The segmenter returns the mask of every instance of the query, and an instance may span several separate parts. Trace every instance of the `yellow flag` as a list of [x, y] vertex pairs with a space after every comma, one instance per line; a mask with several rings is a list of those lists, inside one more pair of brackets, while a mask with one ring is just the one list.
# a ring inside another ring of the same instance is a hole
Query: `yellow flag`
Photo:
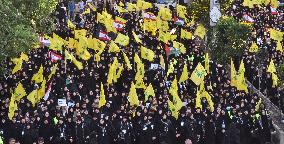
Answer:
[[14, 94], [13, 95], [16, 101], [18, 101], [25, 96], [26, 96], [26, 92], [22, 84], [19, 82], [17, 86], [14, 91]]
[[276, 73], [272, 73], [272, 87], [276, 87], [278, 84], [278, 77]]
[[196, 85], [200, 85], [200, 83], [204, 81], [204, 77], [207, 75], [206, 71], [203, 66], [199, 63], [198, 63], [197, 67], [195, 69], [192, 74], [190, 78]]
[[151, 50], [146, 48], [147, 47], [141, 46], [141, 57], [144, 59], [146, 59], [151, 62], [154, 60], [155, 53]]
[[255, 111], [258, 112], [259, 112], [260, 106], [261, 102], [262, 104], [262, 99], [260, 98], [255, 107]]
[[67, 47], [71, 49], [75, 48], [75, 39], [71, 38], [69, 38], [67, 45]]
[[94, 45], [93, 49], [96, 50], [103, 50], [106, 46], [106, 44], [102, 41], [98, 39], [94, 38], [93, 37]]
[[175, 78], [172, 82], [171, 87], [170, 86], [169, 92], [172, 96], [177, 95], [178, 95], [177, 91], [178, 92], [177, 80], [175, 76]]
[[110, 43], [108, 52], [110, 53], [111, 52], [120, 52], [120, 49], [117, 45], [117, 44], [112, 41]]
[[125, 13], [129, 11], [125, 9], [124, 8], [117, 5], [116, 6], [116, 7], [119, 13]]
[[45, 93], [46, 80], [44, 79], [42, 83], [41, 84], [41, 88], [37, 91], [37, 95], [36, 102], [38, 102], [44, 97]]
[[136, 64], [137, 62], [137, 66], [139, 64], [142, 64], [142, 62], [139, 56], [135, 53], [134, 60]]
[[200, 92], [198, 88], [197, 90], [196, 97], [196, 103], [195, 108], [199, 108], [202, 109], [201, 98]]
[[119, 33], [115, 40], [115, 43], [117, 43], [123, 46], [127, 46], [129, 43], [129, 37], [120, 33]]
[[68, 27], [71, 28], [76, 28], [74, 24], [68, 19], [68, 23], [67, 21], [68, 25]]
[[159, 31], [159, 35], [158, 39], [163, 42], [165, 43], [169, 43], [167, 42], [169, 41], [171, 36], [169, 32], [167, 32]]
[[111, 19], [105, 19], [104, 24], [107, 30], [107, 32], [112, 32], [117, 33], [117, 31], [114, 25], [114, 20], [110, 18]]
[[138, 11], [139, 10], [136, 4], [128, 3], [128, 11]]
[[274, 29], [270, 29], [270, 37], [275, 40], [280, 41], [282, 40], [284, 32], [279, 31]]
[[205, 55], [205, 69], [207, 72], [208, 74], [209, 72], [209, 54], [207, 52]]
[[58, 63], [56, 64], [52, 67], [51, 72], [48, 77], [48, 82], [50, 80], [52, 76], [56, 73], [56, 68], [57, 70]]
[[128, 101], [129, 101], [131, 106], [139, 106], [139, 101], [136, 91], [135, 84], [132, 82], [129, 94]]
[[107, 82], [108, 84], [112, 84], [115, 76], [116, 76], [116, 70], [118, 66], [118, 62], [117, 57], [115, 57], [113, 62], [110, 66], [108, 76]]
[[233, 62], [231, 58], [231, 86], [235, 86], [236, 88], [237, 84], [237, 73], [235, 69], [234, 63]]
[[278, 8], [279, 4], [279, 1], [277, 0], [271, 0], [271, 6], [274, 8]]
[[179, 82], [180, 83], [185, 81], [189, 78], [188, 73], [187, 65], [185, 62], [183, 69]]
[[171, 62], [167, 72], [167, 76], [172, 73], [174, 72], [174, 64], [175, 63]]
[[74, 30], [74, 35], [75, 39], [80, 39], [82, 37], [86, 37], [87, 31], [88, 30], [82, 29], [80, 30]]
[[173, 41], [173, 47], [177, 49], [183, 54], [187, 53], [186, 52], [186, 49], [183, 44], [176, 41]]
[[91, 54], [89, 53], [87, 49], [83, 49], [78, 55], [80, 58], [86, 61], [90, 59], [91, 58]]
[[145, 10], [151, 8], [152, 8], [152, 4], [148, 2], [146, 2], [142, 0], [137, 0], [137, 7], [141, 10]]
[[89, 6], [91, 10], [95, 12], [96, 10], [96, 8], [90, 3], [88, 3], [88, 7]]
[[181, 5], [177, 4], [176, 8], [178, 17], [180, 17], [186, 19], [186, 15], [185, 17], [186, 13], [186, 7]]
[[158, 16], [160, 16], [162, 20], [164, 20], [168, 21], [172, 19], [172, 14], [170, 9], [163, 7], [161, 7], [159, 11]]
[[192, 39], [192, 33], [190, 32], [185, 31], [187, 30], [181, 29], [181, 38], [188, 39]]
[[66, 59], [70, 59], [80, 71], [81, 70], [83, 69], [83, 64], [80, 62], [71, 54], [66, 50], [65, 51], [65, 57]]
[[133, 30], [132, 33], [136, 42], [141, 44], [142, 42]]
[[268, 67], [267, 72], [274, 73], [276, 72], [276, 69], [273, 61], [272, 58]]
[[256, 43], [253, 43], [250, 48], [249, 51], [250, 52], [255, 53], [256, 51], [257, 53], [259, 49]]
[[27, 99], [31, 102], [33, 107], [35, 106], [36, 102], [37, 93], [37, 89], [35, 90], [33, 90], [27, 97]]
[[283, 52], [283, 49], [280, 41], [277, 42], [276, 50], [282, 52]]
[[145, 72], [144, 65], [137, 54], [135, 52], [134, 60], [137, 65], [136, 68], [137, 66], [137, 71], [135, 76], [136, 84], [136, 88], [141, 88], [145, 89], [144, 80], [144, 76]]
[[115, 19], [115, 20], [123, 23], [127, 23], [127, 20], [124, 19], [120, 17], [116, 16]]
[[248, 92], [247, 84], [245, 80], [245, 75], [244, 77], [245, 73], [245, 69], [244, 65], [243, 60], [242, 60], [240, 65], [237, 77], [237, 88], [238, 90], [242, 90], [246, 92], [247, 94]]
[[11, 121], [14, 115], [15, 110], [18, 110], [17, 103], [16, 104], [13, 94], [12, 96], [9, 104], [9, 107], [8, 116]]
[[165, 63], [163, 55], [161, 55], [159, 56], [160, 60], [160, 65], [164, 70], [165, 68]]
[[129, 68], [127, 69], [132, 69], [132, 67], [130, 63], [129, 58], [127, 56], [124, 52], [122, 52], [124, 57], [124, 62], [125, 60], [126, 66]]
[[169, 29], [168, 22], [166, 21], [164, 21], [160, 19], [156, 20], [157, 25], [156, 23], [157, 29], [158, 29], [162, 31], [168, 31]]
[[82, 14], [83, 15], [91, 13], [90, 12], [90, 8], [87, 8]]
[[11, 60], [15, 65], [15, 66], [12, 71], [12, 74], [16, 73], [17, 71], [21, 70], [23, 61], [29, 61], [29, 59], [27, 55], [22, 52], [19, 58], [14, 58]]
[[149, 84], [144, 93], [145, 97], [145, 101], [144, 99], [145, 103], [148, 99], [150, 95], [151, 96], [155, 97], [155, 94], [152, 84]]
[[35, 83], [39, 83], [43, 81], [43, 66], [41, 65], [37, 73], [33, 75], [32, 80], [33, 81], [35, 81]]
[[207, 91], [203, 91], [202, 95], [206, 98], [211, 112], [215, 111], [214, 110], [214, 104], [211, 97]]
[[119, 79], [124, 68], [123, 64], [119, 65], [121, 66], [117, 66], [119, 67], [117, 72], [116, 73], [114, 77], [114, 82], [117, 82], [118, 78]]
[[179, 115], [178, 111], [172, 101], [168, 100], [168, 106], [170, 110], [172, 112], [173, 118], [174, 116], [177, 120], [178, 116], [178, 113]]
[[202, 39], [204, 39], [205, 33], [206, 35], [206, 30], [202, 24], [200, 24], [196, 29], [194, 33], [194, 35], [198, 36]]
[[99, 102], [99, 107], [98, 105], [99, 108], [105, 105], [106, 104], [106, 100], [104, 90], [102, 82], [101, 84], [101, 88]]

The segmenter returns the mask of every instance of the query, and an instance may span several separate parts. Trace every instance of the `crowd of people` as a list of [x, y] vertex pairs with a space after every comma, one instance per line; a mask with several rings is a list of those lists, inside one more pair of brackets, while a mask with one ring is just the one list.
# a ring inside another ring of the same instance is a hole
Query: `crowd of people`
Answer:
[[[204, 96], [201, 101], [201, 107], [196, 107], [196, 101], [198, 86], [189, 79], [178, 84], [178, 94], [184, 106], [179, 110], [178, 117], [174, 117], [167, 100], [174, 100], [169, 90], [175, 78], [180, 79], [185, 64], [188, 69], [189, 77], [199, 63], [205, 66], [205, 47], [196, 42], [197, 36], [190, 39], [183, 39], [180, 35], [181, 28], [193, 33], [199, 24], [198, 21], [193, 21], [193, 17], [187, 16], [188, 21], [183, 24], [178, 24], [173, 20], [168, 20], [169, 30], [175, 29], [177, 34], [176, 40], [186, 47], [186, 53], [176, 52], [172, 42], [165, 43], [159, 39], [158, 33], [146, 32], [141, 25], [144, 21], [143, 12], [150, 12], [158, 16], [159, 8], [152, 3], [152, 7], [143, 11], [125, 12], [118, 12], [117, 5], [126, 9], [130, 2], [117, 0], [113, 3], [108, 1], [79, 1], [79, 12], [76, 11], [75, 1], [69, 0], [58, 4], [55, 14], [56, 18], [56, 28], [54, 32], [64, 40], [74, 38], [74, 30], [87, 29], [87, 36], [99, 38], [99, 33], [106, 30], [105, 25], [97, 21], [98, 13], [106, 12], [114, 18], [119, 16], [127, 21], [120, 33], [129, 36], [129, 44], [125, 46], [119, 45], [120, 50], [124, 52], [109, 52], [105, 49], [100, 55], [100, 60], [95, 56], [99, 51], [88, 49], [91, 55], [90, 60], [83, 60], [75, 56], [83, 65], [81, 71], [71, 60], [64, 60], [64, 51], [53, 51], [47, 46], [31, 50], [27, 53], [29, 60], [24, 62], [21, 70], [11, 75], [14, 65], [9, 57], [3, 67], [10, 71], [5, 75], [1, 77], [1, 83], [0, 133], [3, 143], [16, 143], [25, 144], [40, 143], [55, 144], [60, 143], [73, 144], [141, 144], [146, 143], [155, 144], [263, 144], [271, 142], [272, 121], [264, 104], [257, 105], [260, 99], [257, 93], [241, 91], [230, 85], [229, 70], [214, 61], [209, 62], [209, 70], [204, 80], [204, 88], [209, 93], [214, 104], [214, 111], [211, 110], [208, 101]], [[267, 29], [272, 28], [284, 31], [283, 8], [277, 8], [278, 15], [271, 14], [270, 6], [263, 5], [252, 8], [245, 7], [241, 0], [234, 0], [225, 14], [242, 22], [244, 13], [249, 15], [254, 19], [253, 32], [249, 41], [257, 43], [259, 47], [267, 52], [263, 63], [259, 64], [256, 54], [246, 51], [243, 56], [246, 70], [245, 74], [248, 80], [268, 96], [272, 97], [272, 101], [279, 102], [280, 96], [284, 90], [277, 87], [272, 87], [272, 79], [266, 71], [270, 58], [274, 59], [276, 67], [283, 63], [283, 53], [276, 51], [276, 42], [270, 39]], [[55, 63], [59, 63], [56, 72], [46, 84], [46, 90], [50, 92], [48, 98], [41, 100], [34, 106], [25, 96], [17, 102], [18, 108], [10, 120], [8, 116], [11, 95], [19, 81], [23, 84], [27, 95], [40, 85], [31, 80], [34, 74], [43, 66], [43, 75], [47, 77]], [[131, 83], [135, 81], [136, 69], [135, 54], [140, 55], [140, 48], [141, 44], [155, 52], [154, 60], [150, 62], [145, 59], [141, 59], [144, 65], [145, 71], [143, 80], [146, 86], [152, 84], [155, 95], [145, 100], [145, 90], [141, 88], [136, 88], [139, 104], [134, 106], [129, 103], [129, 95]], [[108, 84], [109, 68], [116, 57], [123, 69], [116, 83]], [[100, 108], [101, 84], [103, 84], [104, 93], [106, 98], [106, 103]], [[49, 55], [50, 51], [59, 55], [63, 58], [55, 62], [51, 60]], [[176, 9], [170, 5], [173, 19], [177, 17]], [[58, 105], [58, 99], [66, 99], [66, 106]], [[125, 61], [124, 54], [129, 58], [132, 68], [128, 67]], [[133, 30], [143, 42], [138, 44], [133, 34]], [[89, 2], [97, 11], [84, 12], [90, 7]], [[111, 31], [108, 35], [110, 39], [115, 39], [116, 34]], [[171, 64], [175, 64], [173, 72], [168, 73]], [[68, 20], [72, 21], [76, 28], [70, 28]], [[151, 68], [152, 64], [158, 64], [158, 68]], [[74, 49], [63, 47], [72, 53]], [[261, 75], [257, 74], [259, 69], [263, 70]], [[164, 66], [159, 62], [164, 59]]]

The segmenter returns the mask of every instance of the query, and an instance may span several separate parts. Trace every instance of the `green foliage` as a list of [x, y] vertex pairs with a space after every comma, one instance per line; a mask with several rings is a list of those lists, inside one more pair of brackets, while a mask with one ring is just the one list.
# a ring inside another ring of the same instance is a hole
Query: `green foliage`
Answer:
[[[196, 20], [197, 21], [198, 21], [207, 27], [209, 26], [210, 18], [209, 14], [210, 12], [210, 0], [193, 0], [193, 2], [189, 5], [188, 10], [188, 14], [189, 16], [193, 16]], [[221, 13], [224, 14], [226, 9], [228, 9], [230, 5], [232, 0], [222, 0], [221, 3]]]
[[7, 57], [14, 57], [21, 52], [25, 52], [29, 50], [37, 41], [37, 33], [45, 33], [53, 31], [53, 19], [51, 16], [52, 11], [54, 11], [56, 4], [55, 0], [17, 0], [13, 1], [9, 0], [0, 0], [0, 18], [1, 16], [0, 23], [1, 23], [0, 28], [0, 39], [1, 37], [0, 46], [0, 61], [2, 62]]
[[243, 24], [240, 23], [233, 18], [231, 17], [222, 17], [218, 22], [212, 33], [213, 33], [214, 37], [212, 36], [208, 38], [209, 46], [211, 50], [212, 56], [216, 61], [224, 65], [229, 63], [231, 57], [240, 56], [241, 56], [243, 52], [247, 45], [246, 41], [247, 41], [251, 32], [251, 28], [249, 25]]

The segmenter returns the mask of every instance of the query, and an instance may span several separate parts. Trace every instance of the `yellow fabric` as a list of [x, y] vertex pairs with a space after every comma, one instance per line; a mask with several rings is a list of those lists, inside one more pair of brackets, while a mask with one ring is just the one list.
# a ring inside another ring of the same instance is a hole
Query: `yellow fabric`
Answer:
[[123, 46], [127, 46], [129, 43], [129, 37], [120, 33], [119, 33], [116, 39], [115, 38], [115, 43], [117, 43]]
[[71, 38], [69, 38], [67, 45], [68, 48], [74, 49], [75, 47], [75, 39]]
[[115, 19], [117, 21], [125, 23], [128, 21], [122, 18], [117, 16]]
[[11, 121], [14, 115], [15, 110], [18, 110], [17, 103], [16, 104], [13, 94], [12, 96], [9, 104], [9, 107], [8, 116]]
[[43, 81], [43, 66], [41, 65], [37, 73], [33, 75], [32, 80], [33, 81], [35, 81], [35, 83], [39, 83]]
[[139, 10], [136, 4], [128, 3], [128, 11], [138, 11]]
[[146, 88], [144, 82], [144, 76], [145, 72], [144, 65], [137, 54], [135, 54], [134, 59], [134, 60], [136, 64], [137, 71], [135, 76], [136, 84], [136, 88], [141, 88], [145, 89]]
[[62, 46], [64, 45], [64, 40], [54, 33], [53, 34], [53, 38], [50, 38], [49, 36], [50, 44], [49, 49], [57, 51], [62, 50]]
[[283, 36], [284, 32], [279, 31], [274, 29], [270, 29], [270, 37], [275, 40], [280, 41], [281, 41]]
[[145, 18], [143, 25], [144, 32], [145, 31], [152, 32], [153, 35], [156, 31], [157, 29], [157, 22], [156, 21], [146, 20]]
[[181, 5], [177, 4], [176, 8], [178, 17], [180, 17], [186, 19], [186, 7]]
[[117, 81], [120, 77], [122, 72], [124, 69], [123, 63], [122, 65], [118, 66], [119, 67], [117, 72], [116, 73], [114, 77], [114, 82], [118, 82]]
[[276, 50], [282, 52], [283, 52], [283, 49], [280, 41], [277, 42]]
[[99, 102], [99, 107], [98, 105], [99, 108], [105, 105], [106, 104], [106, 100], [104, 90], [102, 82], [101, 84], [101, 88]]
[[176, 118], [177, 120], [178, 118], [178, 114], [179, 114], [177, 110], [172, 101], [168, 100], [168, 106], [171, 112], [172, 112], [172, 116]]
[[272, 73], [272, 87], [276, 87], [278, 84], [278, 77], [276, 73]]
[[109, 47], [109, 51], [107, 52], [120, 52], [120, 48], [116, 45], [118, 44], [116, 44], [112, 41], [111, 40]]
[[274, 73], [276, 72], [276, 69], [273, 61], [272, 58], [268, 67], [267, 72]]
[[95, 12], [96, 10], [96, 8], [90, 3], [88, 3], [88, 7], [89, 6], [91, 10]]
[[243, 60], [242, 60], [240, 65], [237, 77], [237, 88], [238, 90], [242, 90], [246, 92], [247, 94], [248, 92], [247, 84], [245, 80], [245, 75], [244, 77], [245, 73], [245, 69], [244, 65]]
[[162, 20], [170, 21], [172, 18], [172, 14], [170, 9], [163, 7], [161, 7], [158, 13], [158, 16], [160, 16]]
[[185, 62], [183, 69], [179, 82], [180, 83], [184, 82], [185, 81], [189, 78], [188, 73], [187, 65]]
[[116, 7], [119, 13], [125, 13], [129, 11], [127, 10], [122, 7], [117, 5]]
[[163, 42], [165, 43], [169, 43], [168, 42], [171, 38], [171, 36], [169, 32], [167, 32], [159, 31], [159, 35], [158, 39]]
[[65, 51], [65, 57], [66, 59], [70, 59], [80, 71], [81, 70], [83, 69], [83, 64], [80, 62], [71, 54], [66, 50]]
[[163, 55], [158, 56], [160, 57], [160, 65], [164, 70], [165, 68], [165, 63]]
[[37, 90], [38, 89], [34, 90], [27, 96], [27, 99], [31, 102], [33, 107], [34, 107], [36, 103], [37, 93], [38, 93]]
[[90, 12], [90, 8], [87, 8], [82, 14], [83, 15], [91, 13]]
[[205, 55], [205, 69], [207, 72], [208, 74], [209, 72], [209, 54], [207, 52]]
[[143, 46], [141, 46], [141, 56], [142, 58], [147, 60], [151, 62], [154, 60], [155, 53], [151, 50]]
[[152, 8], [152, 4], [148, 2], [146, 2], [142, 0], [137, 0], [137, 7], [141, 10], [145, 10], [151, 8]]
[[15, 65], [15, 66], [12, 71], [12, 75], [13, 74], [17, 72], [22, 69], [22, 65], [23, 61], [29, 61], [29, 59], [27, 55], [23, 53], [22, 52], [19, 58], [14, 58], [11, 60]]
[[132, 33], [136, 42], [141, 44], [142, 42], [133, 30]]
[[194, 33], [194, 35], [198, 36], [202, 39], [204, 39], [205, 33], [206, 35], [206, 30], [202, 24], [200, 24], [196, 29]]
[[167, 76], [172, 73], [174, 72], [174, 64], [175, 63], [171, 62], [167, 72]]
[[164, 21], [160, 19], [156, 20], [157, 25], [156, 23], [157, 29], [159, 29], [161, 31], [168, 31], [169, 29], [168, 22], [166, 21]]
[[44, 97], [45, 93], [46, 80], [44, 79], [42, 83], [41, 84], [41, 88], [37, 91], [37, 95], [36, 102], [38, 102]]
[[194, 82], [197, 86], [200, 85], [201, 82], [203, 82], [204, 78], [207, 74], [206, 71], [203, 66], [199, 63], [198, 64], [195, 69], [191, 75], [190, 79]]
[[181, 29], [181, 38], [188, 39], [192, 39], [192, 33], [190, 32], [185, 31], [187, 30]]
[[48, 77], [48, 82], [51, 78], [56, 72], [57, 66], [58, 68], [58, 63], [56, 64], [52, 67], [51, 72]]
[[255, 111], [258, 112], [259, 112], [260, 106], [261, 102], [262, 104], [262, 99], [260, 97], [260, 99], [257, 103], [255, 107]]
[[250, 48], [249, 51], [250, 52], [254, 53], [257, 52], [258, 52], [259, 48], [256, 43], [253, 43]]
[[93, 49], [96, 50], [101, 50], [105, 49], [106, 45], [104, 42], [99, 40], [100, 39], [93, 38], [94, 44], [94, 45]]
[[173, 98], [173, 104], [175, 107], [177, 111], [179, 111], [183, 105], [183, 103], [179, 97], [178, 95], [178, 91], [177, 80], [176, 78], [172, 81], [171, 88], [170, 87], [169, 91]]
[[132, 82], [129, 94], [129, 99], [128, 99], [130, 103], [131, 106], [138, 106], [139, 104], [139, 100], [137, 95], [135, 86], [134, 82]]
[[237, 73], [235, 69], [234, 63], [233, 62], [231, 58], [231, 86], [235, 86], [236, 88], [237, 84]]
[[196, 103], [195, 108], [199, 108], [202, 109], [201, 101], [201, 97], [199, 89], [197, 89], [196, 98]]
[[129, 68], [127, 69], [132, 69], [132, 67], [130, 63], [129, 58], [127, 56], [124, 52], [122, 52], [124, 57], [124, 62], [125, 60], [126, 66]]
[[148, 100], [149, 96], [155, 97], [155, 94], [152, 84], [149, 84], [144, 93], [145, 97], [145, 101], [144, 99], [145, 102]]
[[173, 47], [177, 49], [183, 54], [187, 53], [186, 52], [186, 49], [183, 44], [176, 41], [173, 41]]
[[24, 97], [25, 95], [26, 97], [26, 92], [22, 84], [21, 83], [20, 81], [14, 91], [13, 95], [16, 101], [20, 101], [20, 99]]
[[118, 62], [117, 57], [115, 57], [113, 62], [110, 66], [109, 70], [108, 77], [107, 81], [108, 85], [113, 83], [114, 78], [116, 74], [116, 70], [118, 66]]
[[172, 82], [171, 86], [169, 90], [169, 92], [172, 96], [177, 95], [178, 95], [178, 89], [176, 76], [175, 78]]
[[80, 39], [80, 37], [85, 37], [87, 33], [87, 30], [83, 29], [79, 30], [74, 30], [74, 35], [75, 39]]
[[74, 24], [68, 19], [68, 23], [67, 21], [68, 25], [68, 27], [71, 28], [76, 28]]

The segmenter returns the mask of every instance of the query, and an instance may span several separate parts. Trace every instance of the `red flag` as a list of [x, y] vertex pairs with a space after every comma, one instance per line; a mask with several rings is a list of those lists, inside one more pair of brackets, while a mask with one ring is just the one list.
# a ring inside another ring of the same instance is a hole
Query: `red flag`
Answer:
[[123, 31], [124, 23], [119, 21], [114, 21], [114, 28], [115, 26], [116, 30], [120, 31]]
[[164, 49], [165, 47], [165, 51], [166, 53], [167, 59], [170, 53], [170, 49], [166, 43]]
[[52, 62], [57, 62], [57, 61], [62, 59], [62, 56], [51, 51], [48, 52], [48, 57], [50, 58]]

